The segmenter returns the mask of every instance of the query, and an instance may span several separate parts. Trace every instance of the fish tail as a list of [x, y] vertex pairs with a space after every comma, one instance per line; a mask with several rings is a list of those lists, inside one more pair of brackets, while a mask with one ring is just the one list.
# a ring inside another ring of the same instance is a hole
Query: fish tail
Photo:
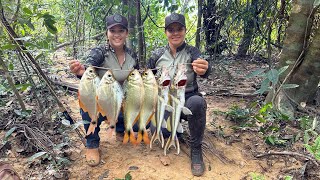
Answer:
[[169, 137], [167, 142], [164, 148], [164, 155], [166, 155], [167, 150], [169, 150], [172, 145], [174, 147], [177, 148], [176, 146], [176, 142], [175, 141], [170, 134], [170, 137]]
[[153, 134], [150, 141], [149, 140], [151, 150], [152, 149], [152, 145], [157, 139], [161, 144], [162, 149], [164, 145], [164, 139], [163, 135], [161, 131], [159, 132], [156, 130]]
[[139, 144], [140, 144], [143, 138], [143, 131], [141, 130], [139, 130], [136, 143]]
[[149, 141], [148, 133], [146, 131], [142, 131], [143, 139], [144, 143], [146, 144], [150, 144], [150, 139]]
[[138, 144], [134, 135], [134, 134], [133, 130], [131, 130], [129, 135], [130, 139], [130, 141], [133, 145], [137, 145]]
[[177, 156], [180, 152], [180, 148], [179, 139], [177, 137], [175, 140], [176, 142], [175, 143], [177, 148], [177, 152], [176, 154]]
[[130, 131], [125, 131], [124, 137], [123, 140], [123, 144], [127, 144], [129, 141], [129, 137]]

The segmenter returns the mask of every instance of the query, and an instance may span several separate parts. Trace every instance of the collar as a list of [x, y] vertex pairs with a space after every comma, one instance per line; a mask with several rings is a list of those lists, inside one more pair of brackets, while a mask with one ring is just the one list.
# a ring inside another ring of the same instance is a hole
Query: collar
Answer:
[[[106, 44], [106, 47], [110, 47], [109, 48], [109, 49], [111, 52], [115, 53], [115, 51], [111, 46], [110, 44]], [[127, 52], [127, 48], [125, 44], [123, 48], [125, 52]], [[108, 48], [105, 48], [107, 49], [108, 49]]]
[[[184, 41], [182, 45], [177, 48], [177, 52], [178, 52], [184, 49], [186, 46], [187, 45], [185, 41]], [[166, 47], [168, 49], [170, 49], [169, 42]]]

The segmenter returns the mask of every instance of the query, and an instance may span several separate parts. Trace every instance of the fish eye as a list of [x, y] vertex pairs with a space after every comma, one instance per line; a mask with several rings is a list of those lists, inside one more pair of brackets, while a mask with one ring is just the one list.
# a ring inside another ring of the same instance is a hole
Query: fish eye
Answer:
[[90, 70], [88, 71], [91, 73], [94, 71]]
[[147, 76], [148, 74], [149, 73], [145, 72], [144, 75]]
[[109, 77], [111, 77], [110, 73], [108, 76]]

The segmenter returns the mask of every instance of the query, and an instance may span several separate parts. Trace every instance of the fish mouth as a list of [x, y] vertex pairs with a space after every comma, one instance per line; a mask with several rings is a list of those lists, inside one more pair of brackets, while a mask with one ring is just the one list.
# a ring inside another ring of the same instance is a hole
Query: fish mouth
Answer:
[[170, 80], [165, 80], [160, 84], [163, 86], [169, 86], [170, 82]]
[[182, 79], [184, 80], [180, 80], [177, 84], [177, 86], [185, 86], [187, 81], [186, 79]]

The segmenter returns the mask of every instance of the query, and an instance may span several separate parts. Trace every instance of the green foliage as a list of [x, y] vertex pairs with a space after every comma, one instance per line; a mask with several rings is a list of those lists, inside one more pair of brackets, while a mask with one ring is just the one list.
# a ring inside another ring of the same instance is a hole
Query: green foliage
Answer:
[[238, 125], [233, 128], [235, 129], [247, 127], [255, 127], [259, 129], [259, 131], [264, 137], [265, 142], [270, 145], [284, 145], [288, 141], [281, 138], [282, 125], [285, 125], [286, 122], [289, 121], [289, 117], [274, 109], [271, 102], [264, 105], [256, 112], [258, 104], [256, 103], [252, 103], [249, 108], [241, 108], [237, 106], [232, 106], [230, 110], [226, 114], [229, 119], [233, 121]]
[[254, 172], [249, 173], [250, 177], [251, 175], [252, 180], [265, 180], [265, 178], [262, 174]]
[[[276, 86], [279, 82], [279, 76], [290, 66], [284, 66], [278, 70], [276, 69], [271, 69], [267, 71], [268, 70], [260, 69], [254, 71], [247, 76], [247, 78], [250, 78], [255, 76], [262, 77], [263, 79], [261, 83], [260, 89], [253, 93], [256, 94], [262, 94], [271, 90], [276, 90]], [[299, 86], [300, 85], [294, 84], [282, 84], [280, 87], [283, 89], [295, 88]]]
[[320, 160], [320, 137], [319, 135], [312, 145], [305, 144], [306, 149], [313, 155], [314, 155], [314, 157], [318, 160]]
[[116, 178], [115, 180], [132, 180], [132, 175], [131, 177], [130, 170], [125, 176], [123, 179]]
[[291, 176], [286, 176], [282, 179], [287, 180], [292, 180], [294, 178]]

